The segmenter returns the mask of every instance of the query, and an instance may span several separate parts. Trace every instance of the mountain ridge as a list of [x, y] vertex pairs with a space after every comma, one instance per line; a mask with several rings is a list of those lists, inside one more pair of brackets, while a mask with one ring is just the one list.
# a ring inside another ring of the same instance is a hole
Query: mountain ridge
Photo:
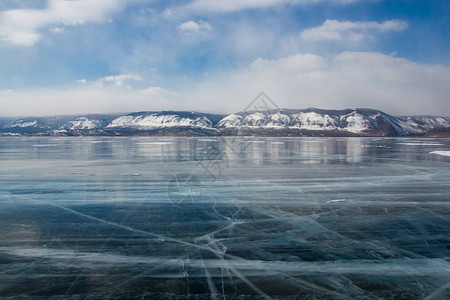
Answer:
[[393, 116], [379, 110], [368, 108], [344, 109], [340, 110], [320, 109], [311, 107], [304, 109], [289, 109], [289, 108], [246, 111], [229, 114], [216, 114], [191, 111], [143, 111], [124, 114], [86, 114], [67, 116], [62, 115], [43, 117], [18, 117], [0, 118], [0, 136], [82, 136], [86, 135], [101, 136], [159, 135], [177, 135], [186, 136], [207, 135], [212, 136], [217, 135], [304, 136], [385, 136], [389, 137], [402, 136], [450, 136], [450, 117], [424, 115], [408, 116]]

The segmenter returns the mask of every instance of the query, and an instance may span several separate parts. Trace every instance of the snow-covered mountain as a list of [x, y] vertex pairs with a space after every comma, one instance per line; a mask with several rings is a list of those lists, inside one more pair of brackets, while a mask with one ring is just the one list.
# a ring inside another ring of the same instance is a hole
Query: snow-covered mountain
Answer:
[[139, 112], [122, 115], [96, 115], [74, 116], [38, 117], [14, 118], [0, 118], [0, 134], [5, 135], [122, 135], [147, 134], [156, 133], [161, 135], [175, 133], [175, 134], [192, 135], [198, 134], [205, 135], [217, 134], [218, 130], [214, 126], [226, 115], [220, 115], [191, 112], [182, 112], [165, 111], [161, 112]]
[[0, 118], [0, 133], [8, 135], [18, 135], [25, 134], [23, 135], [56, 134], [60, 134], [75, 133], [79, 131], [92, 131], [99, 130], [105, 127], [114, 119], [114, 115], [84, 115], [82, 116], [63, 116], [41, 117], [9, 118]]
[[148, 135], [154, 134], [161, 135], [295, 135], [356, 136], [422, 136], [432, 134], [448, 135], [450, 131], [450, 118], [429, 116], [409, 116], [395, 117], [380, 111], [371, 109], [325, 110], [311, 108], [303, 110], [285, 109], [270, 111], [261, 111], [243, 112], [227, 115], [169, 111], [155, 112], [139, 112], [122, 115], [86, 115], [70, 116], [11, 118], [0, 118], [0, 134], [5, 135]]
[[285, 109], [269, 112], [249, 112], [232, 114], [224, 118], [218, 123], [217, 128], [222, 129], [233, 129], [248, 133], [253, 132], [270, 129], [287, 130], [293, 132], [297, 131], [301, 133], [316, 132], [327, 135], [361, 135], [368, 136], [372, 135], [381, 136], [401, 136], [422, 135], [426, 134], [430, 130], [450, 128], [450, 118], [426, 116], [402, 117], [394, 117], [383, 112], [376, 110], [369, 109], [325, 110], [310, 108], [303, 110], [295, 110]]
[[179, 112], [141, 112], [118, 117], [106, 126], [106, 128], [132, 128], [144, 130], [148, 129], [182, 127], [187, 127], [209, 129], [213, 128], [213, 121], [210, 120], [206, 114]]

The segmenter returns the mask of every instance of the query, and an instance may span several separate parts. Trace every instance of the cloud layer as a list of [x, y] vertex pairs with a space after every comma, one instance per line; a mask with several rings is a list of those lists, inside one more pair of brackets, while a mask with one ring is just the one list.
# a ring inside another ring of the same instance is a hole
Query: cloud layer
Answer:
[[302, 30], [301, 37], [306, 40], [320, 41], [323, 40], [340, 40], [344, 39], [359, 40], [363, 39], [368, 34], [374, 31], [383, 33], [394, 32], [399, 32], [408, 28], [408, 23], [404, 21], [394, 20], [385, 21], [381, 23], [372, 21], [370, 22], [356, 22], [332, 20], [326, 20], [321, 26]]
[[[126, 112], [140, 110], [191, 110], [232, 113], [243, 109], [259, 92], [264, 91], [281, 107], [294, 108], [314, 107], [336, 109], [363, 107], [379, 109], [395, 115], [404, 114], [432, 114], [441, 115], [450, 110], [450, 102], [448, 98], [450, 90], [447, 80], [450, 76], [450, 67], [415, 63], [405, 59], [393, 57], [374, 52], [344, 52], [331, 57], [326, 57], [313, 54], [297, 54], [276, 60], [258, 59], [246, 67], [241, 69], [210, 76], [205, 80], [193, 82], [190, 87], [181, 91], [168, 91], [158, 87], [150, 87], [142, 89], [128, 89], [125, 84], [102, 85], [87, 83], [80, 87], [75, 87], [65, 90], [16, 92], [8, 91], [0, 92], [0, 105], [6, 109], [2, 111], [2, 115], [34, 115], [114, 112]], [[122, 82], [126, 80], [141, 80], [140, 75], [118, 75], [101, 78], [98, 82]]]
[[276, 60], [257, 59], [248, 67], [232, 74], [226, 74], [211, 81], [202, 83], [197, 91], [195, 99], [202, 99], [204, 105], [215, 100], [221, 104], [220, 109], [240, 110], [242, 101], [250, 100], [261, 91], [265, 91], [268, 95], [273, 97], [280, 107], [295, 108], [304, 108], [311, 107], [341, 109], [346, 108], [366, 107], [383, 110], [392, 114], [435, 114], [440, 115], [450, 111], [450, 102], [448, 98], [450, 94], [450, 87], [446, 82], [450, 75], [450, 68], [438, 65], [420, 64], [405, 59], [388, 56], [377, 52], [344, 52], [334, 56], [327, 57], [311, 54], [298, 54]]
[[329, 4], [348, 4], [361, 1], [365, 1], [363, 0], [292, 0], [248, 0], [244, 1], [240, 0], [217, 0], [213, 1], [207, 0], [196, 0], [188, 4], [182, 9], [186, 11], [197, 12], [206, 12], [227, 13], [251, 9], [259, 9], [277, 6], [282, 5], [300, 5], [313, 4], [322, 2], [326, 2]]
[[37, 90], [17, 92], [11, 90], [5, 91], [0, 91], [0, 106], [3, 108], [0, 114], [2, 116], [39, 116], [62, 115], [71, 115], [91, 113], [107, 113], [140, 111], [147, 110], [172, 109], [180, 105], [179, 97], [176, 93], [165, 90], [159, 87], [149, 87], [142, 89], [129, 89], [125, 86], [100, 86], [94, 83], [92, 84], [86, 83], [81, 86], [62, 89], [57, 89]]
[[52, 26], [49, 31], [56, 32], [62, 32], [63, 28], [54, 25], [67, 26], [74, 26], [90, 22], [103, 22], [107, 21], [110, 14], [120, 9], [124, 2], [123, 0], [80, 0], [76, 1], [60, 0], [49, 0], [46, 9], [18, 9], [8, 10], [0, 12], [0, 45], [6, 45], [29, 46], [34, 45], [41, 37], [40, 29]]

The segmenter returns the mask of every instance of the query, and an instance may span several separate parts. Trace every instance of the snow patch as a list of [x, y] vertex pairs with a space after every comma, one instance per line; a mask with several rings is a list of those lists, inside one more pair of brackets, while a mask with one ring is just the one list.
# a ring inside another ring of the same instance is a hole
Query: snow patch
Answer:
[[327, 203], [334, 203], [343, 202], [346, 200], [344, 199], [337, 199], [335, 200], [328, 200]]
[[86, 117], [81, 117], [69, 122], [62, 126], [60, 127], [69, 130], [90, 130], [101, 127], [101, 122], [97, 120], [90, 120]]
[[439, 155], [446, 156], [450, 157], [450, 151], [433, 151], [428, 153], [432, 154], [436, 154]]
[[146, 116], [141, 115], [135, 116], [123, 116], [115, 119], [105, 128], [112, 128], [131, 127], [143, 129], [162, 128], [173, 127], [187, 127], [208, 128], [212, 128], [212, 123], [209, 119], [205, 117], [189, 118], [181, 117], [177, 115], [161, 115], [153, 114]]
[[279, 112], [274, 114], [269, 115], [269, 118], [265, 126], [273, 128], [277, 128], [280, 127], [284, 128], [289, 126], [291, 121], [291, 120], [290, 116], [289, 116]]
[[269, 116], [265, 114], [260, 112], [255, 112], [257, 113], [250, 114], [245, 117], [243, 121], [243, 126], [254, 127], [260, 127], [265, 126], [269, 117]]
[[32, 127], [37, 125], [37, 121], [35, 120], [31, 122], [27, 122], [22, 120], [18, 120], [20, 121], [17, 121], [10, 123], [5, 126], [5, 128], [15, 128], [19, 127], [21, 128]]
[[360, 133], [369, 129], [370, 127], [370, 122], [362, 115], [356, 112], [351, 112], [353, 113], [341, 117], [341, 121], [345, 121], [346, 125], [343, 129], [350, 132], [356, 133]]
[[397, 144], [404, 145], [425, 146], [441, 146], [444, 144], [436, 143], [422, 143], [406, 142], [404, 143], [399, 143]]
[[221, 120], [220, 120], [219, 124], [216, 125], [219, 127], [223, 127], [227, 128], [234, 127], [238, 127], [242, 125], [242, 116], [236, 114], [232, 114], [228, 116], [227, 116]]
[[228, 116], [227, 116], [220, 121], [217, 126], [223, 128], [229, 128], [238, 127], [242, 125], [242, 116], [236, 114], [232, 114]]
[[292, 115], [291, 126], [297, 128], [308, 130], [334, 130], [338, 127], [338, 122], [337, 118], [333, 118], [326, 114], [324, 115], [313, 112], [306, 113], [300, 113]]
[[135, 144], [139, 145], [169, 145], [174, 143], [171, 142], [142, 142], [138, 143]]

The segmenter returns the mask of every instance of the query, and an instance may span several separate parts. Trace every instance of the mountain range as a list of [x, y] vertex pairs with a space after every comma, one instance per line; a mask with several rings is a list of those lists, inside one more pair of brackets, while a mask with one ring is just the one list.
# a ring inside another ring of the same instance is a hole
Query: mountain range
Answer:
[[42, 117], [0, 118], [0, 135], [7, 136], [118, 136], [141, 135], [209, 136], [223, 135], [227, 136], [242, 135], [277, 136], [385, 136], [389, 137], [404, 136], [450, 136], [450, 118], [433, 116], [392, 116], [379, 110], [364, 109], [327, 110], [312, 108], [306, 109], [279, 109], [259, 111], [248, 111], [236, 113], [230, 115], [180, 111], [138, 112], [126, 114], [108, 114]]

